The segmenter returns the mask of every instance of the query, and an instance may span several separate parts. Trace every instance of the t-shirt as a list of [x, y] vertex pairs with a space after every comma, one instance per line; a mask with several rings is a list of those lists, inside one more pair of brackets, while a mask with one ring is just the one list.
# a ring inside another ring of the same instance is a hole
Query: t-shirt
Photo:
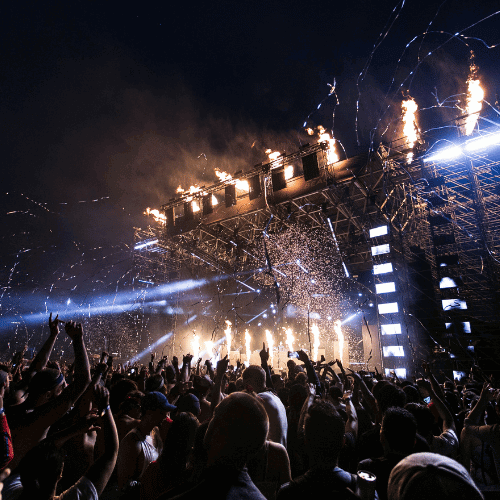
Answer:
[[455, 460], [457, 460], [459, 449], [459, 443], [458, 438], [455, 432], [451, 429], [448, 429], [438, 436], [433, 436], [431, 446], [431, 452], [440, 454], [446, 456]]

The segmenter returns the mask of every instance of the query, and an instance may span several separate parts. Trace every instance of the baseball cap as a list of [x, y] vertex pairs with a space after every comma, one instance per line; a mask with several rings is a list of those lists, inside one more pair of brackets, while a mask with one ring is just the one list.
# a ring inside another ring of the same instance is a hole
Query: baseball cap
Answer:
[[425, 498], [427, 500], [445, 500], [449, 499], [458, 500], [462, 499], [473, 500], [482, 500], [483, 496], [467, 471], [463, 466], [451, 458], [435, 453], [424, 452], [412, 454], [399, 462], [393, 469], [390, 475], [388, 486], [388, 500], [409, 500]]
[[177, 402], [177, 408], [178, 412], [190, 412], [197, 417], [201, 412], [199, 400], [194, 394], [189, 393], [181, 396]]
[[152, 391], [145, 394], [142, 400], [141, 406], [143, 411], [161, 409], [165, 411], [172, 411], [176, 409], [176, 406], [170, 404], [165, 396], [161, 393], [156, 391]]

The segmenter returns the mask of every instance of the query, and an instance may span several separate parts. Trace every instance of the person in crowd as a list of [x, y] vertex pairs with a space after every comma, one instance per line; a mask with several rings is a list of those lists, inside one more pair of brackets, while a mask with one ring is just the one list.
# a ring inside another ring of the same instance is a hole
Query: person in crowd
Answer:
[[343, 444], [345, 432], [345, 422], [335, 409], [331, 402], [322, 400], [312, 404], [309, 408], [304, 423], [305, 446], [309, 457], [309, 468], [306, 473], [294, 479], [290, 482], [282, 486], [277, 495], [277, 500], [288, 500], [308, 498], [319, 498], [326, 497], [339, 499], [346, 498], [356, 498], [354, 492], [356, 488], [356, 476], [338, 467], [338, 457]]
[[443, 455], [427, 452], [422, 452], [409, 455], [398, 463], [391, 472], [388, 485], [388, 500], [483, 500], [484, 497], [465, 468], [454, 460]]
[[141, 480], [141, 499], [145, 499], [155, 498], [163, 492], [181, 484], [189, 479], [190, 471], [188, 467], [197, 429], [199, 425], [198, 419], [191, 413], [187, 412], [177, 412], [165, 440], [162, 451], [158, 459], [150, 464], [147, 468]]
[[282, 444], [286, 449], [287, 441], [287, 428], [288, 426], [285, 408], [279, 397], [267, 389], [266, 384], [266, 373], [262, 367], [255, 365], [251, 365], [243, 371], [243, 385], [258, 394], [263, 403], [269, 418], [269, 440]]
[[159, 392], [146, 393], [142, 400], [141, 410], [142, 414], [140, 422], [137, 427], [128, 433], [121, 442], [117, 462], [117, 473], [118, 487], [120, 491], [139, 488], [141, 478], [151, 462], [156, 461], [162, 448], [161, 439], [157, 428], [167, 416], [169, 412], [175, 410], [175, 406], [171, 405], [163, 394]]
[[[240, 392], [235, 392], [222, 400], [215, 408], [205, 436], [204, 441], [207, 452], [207, 466], [202, 479], [194, 488], [173, 498], [180, 500], [197, 500], [201, 497], [208, 495], [212, 498], [232, 500], [236, 499], [265, 500], [265, 498], [252, 481], [246, 469], [246, 464], [264, 445], [269, 429], [269, 420], [263, 403], [252, 395]], [[158, 498], [162, 500], [172, 497], [163, 495]]]
[[109, 393], [107, 389], [97, 384], [94, 388], [94, 397], [100, 417], [100, 424], [104, 433], [105, 445], [103, 454], [96, 460], [79, 480], [59, 495], [56, 494], [58, 484], [62, 478], [65, 460], [65, 456], [62, 450], [62, 445], [70, 438], [95, 429], [96, 416], [80, 419], [77, 423], [46, 438], [25, 454], [18, 467], [10, 477], [11, 481], [5, 485], [5, 499], [19, 498], [21, 500], [35, 499], [40, 500], [68, 500], [72, 499], [89, 500], [97, 500], [103, 491], [111, 475], [115, 465], [119, 447], [118, 436], [109, 403]]
[[2, 438], [0, 446], [0, 470], [5, 469], [7, 465], [11, 462], [14, 456], [14, 453], [11, 434], [4, 408], [4, 397], [9, 388], [9, 377], [7, 372], [0, 370], [0, 434]]
[[[67, 386], [64, 375], [57, 369], [45, 368], [34, 375], [29, 384], [27, 399], [21, 404], [7, 408], [7, 414], [11, 428], [14, 451], [14, 457], [10, 465], [13, 470], [27, 452], [48, 435], [49, 428], [60, 419], [74, 405], [76, 401], [84, 392], [91, 380], [89, 364], [84, 342], [82, 325], [69, 321], [65, 324], [66, 333], [72, 340], [75, 357], [73, 381]], [[57, 317], [50, 325], [51, 330], [58, 330], [59, 321]]]
[[383, 417], [380, 435], [380, 440], [384, 451], [384, 455], [378, 458], [362, 460], [357, 467], [358, 471], [364, 470], [373, 473], [376, 477], [376, 488], [380, 500], [387, 500], [387, 487], [390, 474], [395, 465], [404, 458], [412, 453], [415, 443], [417, 428], [417, 424], [413, 415], [408, 411], [404, 409], [396, 407], [391, 407], [386, 410]]

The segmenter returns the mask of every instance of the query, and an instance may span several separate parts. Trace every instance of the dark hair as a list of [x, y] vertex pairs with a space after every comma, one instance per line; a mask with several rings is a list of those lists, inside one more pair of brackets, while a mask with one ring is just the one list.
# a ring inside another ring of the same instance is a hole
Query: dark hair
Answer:
[[28, 390], [28, 395], [33, 398], [37, 398], [49, 391], [53, 390], [58, 384], [58, 380], [61, 374], [59, 370], [51, 368], [45, 368], [35, 374], [29, 383]]
[[330, 463], [336, 462], [342, 446], [345, 432], [345, 425], [344, 421], [331, 402], [325, 401], [317, 401], [309, 409], [305, 420], [305, 424], [304, 428], [306, 444], [310, 455], [324, 462]]
[[130, 392], [139, 390], [137, 384], [133, 381], [129, 379], [124, 378], [119, 380], [113, 384], [110, 390], [110, 406], [113, 413], [117, 413], [119, 407], [121, 403], [127, 396]]
[[19, 465], [20, 478], [23, 486], [23, 497], [30, 498], [42, 498], [49, 495], [60, 477], [64, 463], [64, 456], [62, 451], [56, 447], [52, 440], [44, 440], [29, 451], [22, 459]]
[[406, 396], [406, 399], [407, 403], [417, 403], [421, 402], [422, 399], [419, 391], [418, 388], [412, 385], [406, 385], [403, 389], [404, 392]]
[[405, 409], [411, 413], [414, 417], [416, 421], [418, 431], [422, 436], [426, 436], [431, 433], [435, 422], [435, 418], [430, 409], [426, 406], [422, 404], [414, 403], [409, 403], [405, 405]]
[[332, 386], [329, 390], [329, 395], [333, 398], [338, 399], [342, 398], [343, 394], [341, 389], [340, 388], [336, 386]]
[[380, 388], [376, 397], [379, 409], [383, 414], [389, 407], [396, 407], [403, 408], [406, 403], [406, 396], [404, 391], [399, 387], [389, 383]]
[[417, 423], [413, 415], [408, 411], [402, 408], [396, 407], [391, 407], [386, 410], [382, 421], [382, 433], [388, 444], [393, 451], [405, 454], [410, 454], [414, 447], [417, 428]]

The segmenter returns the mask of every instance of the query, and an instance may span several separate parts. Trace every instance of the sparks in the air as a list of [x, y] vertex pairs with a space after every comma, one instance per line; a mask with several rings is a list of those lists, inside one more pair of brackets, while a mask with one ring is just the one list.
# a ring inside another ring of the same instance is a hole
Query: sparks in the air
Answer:
[[320, 339], [320, 334], [318, 326], [314, 324], [311, 329], [312, 330], [313, 338], [313, 348], [312, 359], [315, 361], [319, 360], [318, 359], [318, 354]]
[[205, 346], [206, 352], [208, 359], [212, 360], [212, 359], [214, 356], [214, 342], [210, 340], [211, 341], [205, 341]]
[[316, 128], [319, 135], [319, 140], [317, 141], [321, 143], [326, 142], [328, 146], [327, 153], [327, 158], [328, 164], [336, 163], [340, 160], [336, 152], [335, 145], [335, 139], [331, 137], [330, 133], [326, 131], [323, 126], [320, 125]]
[[[418, 139], [418, 129], [416, 121], [416, 113], [418, 109], [418, 105], [414, 99], [410, 97], [409, 97], [401, 102], [402, 107], [403, 117], [402, 117], [404, 125], [403, 129], [403, 133], [406, 139], [406, 146], [410, 149], [412, 149]], [[410, 152], [407, 156], [408, 162], [411, 162], [414, 153]]]

